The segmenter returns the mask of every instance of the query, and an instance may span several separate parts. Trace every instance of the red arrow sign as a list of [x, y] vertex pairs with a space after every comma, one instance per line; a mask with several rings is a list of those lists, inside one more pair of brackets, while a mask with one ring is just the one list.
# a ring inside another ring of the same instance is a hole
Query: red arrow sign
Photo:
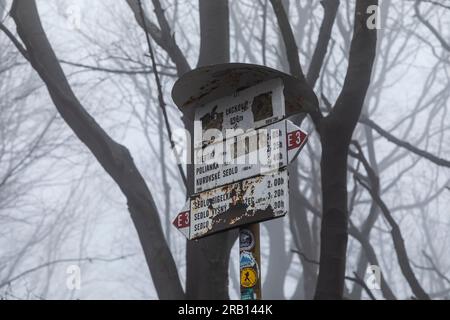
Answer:
[[188, 201], [185, 205], [182, 211], [178, 214], [176, 218], [174, 219], [173, 224], [177, 229], [189, 239], [190, 237], [190, 221], [191, 223], [190, 214], [190, 201]]
[[286, 121], [286, 132], [287, 130], [286, 138], [286, 142], [287, 146], [289, 163], [293, 162], [299, 153], [306, 143], [309, 136], [297, 126], [290, 121]]
[[188, 211], [183, 212], [179, 213], [175, 220], [173, 221], [173, 225], [178, 229], [179, 229], [191, 226], [190, 225], [190, 212]]
[[299, 148], [305, 143], [307, 136], [305, 133], [300, 130], [296, 130], [298, 131], [290, 132], [288, 133], [287, 138], [287, 142], [288, 150]]

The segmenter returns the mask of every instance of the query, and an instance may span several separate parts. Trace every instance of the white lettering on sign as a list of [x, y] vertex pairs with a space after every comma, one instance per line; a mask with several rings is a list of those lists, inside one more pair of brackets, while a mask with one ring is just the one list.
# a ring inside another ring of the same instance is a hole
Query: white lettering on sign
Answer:
[[187, 211], [179, 214], [176, 219], [174, 225], [178, 228], [190, 227], [190, 216], [189, 211]]
[[190, 239], [201, 237], [209, 234], [247, 224], [268, 220], [285, 215], [288, 211], [289, 203], [288, 180], [288, 174], [285, 168], [270, 175], [260, 176], [244, 180], [197, 194], [191, 197], [190, 206]]
[[187, 202], [182, 211], [178, 214], [176, 218], [174, 219], [173, 224], [177, 229], [189, 239], [190, 226], [191, 222], [190, 208], [190, 204], [191, 203]]
[[209, 103], [204, 106], [196, 108], [194, 128], [194, 147], [197, 148], [216, 142], [223, 140], [227, 129], [240, 129], [242, 130], [255, 129], [277, 122], [285, 117], [285, 107], [283, 91], [284, 87], [281, 79], [272, 79], [236, 93], [236, 95], [222, 98]]

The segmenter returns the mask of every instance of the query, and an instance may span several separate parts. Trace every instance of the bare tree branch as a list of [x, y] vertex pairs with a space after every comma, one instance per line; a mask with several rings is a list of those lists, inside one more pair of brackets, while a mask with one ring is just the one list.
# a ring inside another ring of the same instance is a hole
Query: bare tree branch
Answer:
[[424, 251], [422, 253], [431, 265], [431, 269], [441, 278], [449, 284], [450, 284], [450, 278], [449, 278], [439, 270], [439, 269], [436, 265], [431, 257]]
[[345, 279], [353, 281], [358, 284], [364, 289], [371, 299], [372, 300], [376, 300], [376, 299], [372, 292], [367, 285], [364, 280], [360, 278], [356, 272], [354, 272], [354, 277], [352, 277], [346, 276]]
[[340, 1], [338, 0], [322, 0], [321, 3], [324, 9], [324, 15], [320, 29], [318, 38], [315, 50], [313, 55], [311, 61], [306, 78], [309, 85], [314, 88], [319, 75], [323, 65], [324, 60], [326, 55], [329, 42], [330, 42], [332, 29], [334, 24]]
[[[97, 71], [115, 74], [132, 75], [146, 74], [145, 75], [153, 74], [153, 69], [150, 68], [146, 69], [137, 69], [139, 70], [132, 69], [128, 70], [124, 69], [115, 69], [98, 66], [94, 66], [80, 63], [73, 62], [61, 59], [59, 59], [60, 63], [76, 67], [87, 69], [94, 71]], [[159, 71], [159, 73], [165, 76], [172, 77], [177, 77], [176, 73], [172, 73], [161, 71]]]
[[[151, 43], [147, 27], [141, 0], [138, 0], [139, 7], [145, 33], [147, 43], [152, 64], [153, 72], [157, 86], [158, 92], [158, 100], [161, 111], [163, 115], [166, 130], [171, 148], [176, 158], [177, 166], [179, 173], [186, 188], [188, 187], [187, 178], [181, 163], [182, 163], [178, 153], [176, 151], [176, 147], [173, 138], [171, 126], [168, 117], [167, 110], [167, 106], [164, 99], [162, 86], [160, 80], [159, 73], [158, 73], [156, 61]], [[162, 16], [160, 23], [163, 23], [165, 32], [167, 32], [168, 26], [167, 22], [164, 17], [158, 1], [155, 0], [157, 7], [156, 11]]]
[[450, 44], [446, 42], [439, 32], [436, 29], [436, 28], [421, 15], [419, 7], [421, 2], [420, 0], [416, 0], [414, 7], [415, 13], [420, 22], [430, 30], [431, 32], [437, 39], [445, 50], [450, 52]]
[[191, 69], [182, 51], [178, 46], [173, 35], [172, 34], [170, 28], [160, 4], [159, 0], [152, 0], [157, 18], [160, 25], [161, 29], [146, 17], [144, 17], [145, 21], [145, 25], [140, 12], [138, 0], [126, 0], [135, 17], [137, 22], [145, 32], [148, 32], [158, 45], [166, 51], [177, 68], [178, 76], [180, 76], [187, 72]]
[[290, 72], [293, 76], [299, 79], [302, 87], [301, 90], [307, 93], [308, 97], [305, 101], [313, 101], [313, 105], [308, 106], [311, 118], [318, 129], [322, 118], [322, 113], [320, 112], [318, 100], [312, 88], [308, 85], [301, 66], [296, 41], [287, 15], [281, 0], [270, 0], [277, 19], [284, 43], [288, 60]]
[[373, 121], [368, 118], [360, 118], [360, 122], [368, 126], [373, 129], [379, 134], [385, 138], [389, 141], [399, 146], [408, 150], [413, 153], [422, 157], [440, 166], [446, 167], [450, 167], [450, 161], [436, 156], [426, 151], [420, 149], [414, 146], [407, 142], [401, 140], [397, 138], [382, 128]]
[[15, 281], [29, 274], [52, 265], [64, 263], [71, 263], [76, 262], [78, 263], [83, 262], [87, 262], [91, 263], [96, 261], [103, 262], [113, 262], [126, 259], [134, 255], [125, 255], [120, 257], [110, 258], [91, 257], [81, 258], [72, 258], [60, 259], [47, 262], [34, 267], [22, 272], [19, 274], [0, 283], [0, 288], [10, 284]]
[[[362, 234], [350, 220], [349, 234], [359, 241], [367, 257], [369, 262], [373, 265], [380, 265], [374, 249], [369, 240], [369, 239]], [[382, 293], [384, 298], [388, 300], [395, 300], [397, 299], [382, 273], [381, 276], [381, 287]]]
[[375, 192], [364, 182], [357, 176], [354, 178], [369, 192], [371, 196], [376, 202], [380, 208], [383, 214], [391, 228], [391, 233], [400, 268], [402, 272], [409, 284], [413, 292], [417, 298], [424, 300], [429, 300], [430, 298], [418, 281], [414, 272], [411, 267], [403, 238], [400, 229], [398, 225], [392, 216], [387, 206], [378, 194]]
[[155, 287], [161, 298], [171, 299], [184, 297], [176, 266], [164, 237], [158, 212], [152, 196], [142, 176], [139, 172], [127, 148], [113, 140], [84, 108], [73, 92], [66, 78], [42, 26], [35, 1], [16, 1], [12, 4], [12, 16], [16, 24], [19, 35], [28, 50], [29, 60], [33, 67], [47, 86], [50, 95], [57, 109], [63, 118], [77, 136], [90, 150], [102, 166], [114, 180], [127, 198], [129, 210], [140, 239]]
[[[345, 275], [345, 279], [352, 281], [361, 286], [367, 293], [372, 300], [376, 300], [375, 296], [373, 294], [369, 288], [367, 286], [363, 279], [361, 279], [354, 271], [354, 277], [346, 276]], [[303, 259], [307, 262], [315, 265], [319, 265], [321, 264], [317, 261], [313, 260], [309, 258], [302, 252], [301, 251], [292, 249], [291, 252], [296, 253]]]

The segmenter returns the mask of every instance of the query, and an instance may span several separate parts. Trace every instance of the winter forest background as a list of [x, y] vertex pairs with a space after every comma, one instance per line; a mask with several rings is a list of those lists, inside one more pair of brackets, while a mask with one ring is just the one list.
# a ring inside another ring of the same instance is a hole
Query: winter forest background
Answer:
[[[186, 189], [172, 154], [137, 5], [136, 0], [36, 0], [38, 13], [32, 0], [0, 1], [0, 242], [0, 297], [6, 299], [94, 299], [239, 298], [238, 256], [235, 233], [213, 237], [206, 244], [189, 244], [170, 223], [185, 203]], [[450, 1], [384, 0], [380, 1], [378, 37], [372, 75], [359, 121], [351, 137], [347, 166], [348, 245], [346, 250], [344, 296], [353, 299], [448, 299], [450, 295], [450, 114]], [[184, 126], [181, 113], [171, 99], [172, 86], [179, 76], [198, 65], [223, 62], [243, 62], [265, 65], [296, 75], [298, 58], [308, 81], [314, 89], [323, 115], [329, 115], [345, 84], [354, 27], [355, 5], [369, 5], [377, 1], [257, 0], [145, 0], [143, 4], [159, 72], [170, 125], [179, 148], [185, 146], [176, 129]], [[301, 126], [312, 136], [291, 171], [291, 212], [286, 218], [262, 224], [262, 246], [263, 297], [267, 299], [311, 299], [316, 292], [322, 219], [321, 156], [322, 144], [311, 117], [306, 117]], [[382, 276], [380, 289], [365, 286], [367, 266], [379, 265]], [[67, 286], [68, 266], [79, 265], [81, 272], [81, 289], [71, 291]], [[127, 178], [120, 170], [129, 166], [128, 153], [116, 143], [126, 146], [137, 168]], [[359, 60], [371, 62], [364, 50], [374, 43], [369, 38], [361, 40]], [[54, 56], [40, 31], [38, 17], [53, 49]], [[62, 67], [68, 81], [62, 76], [58, 64]], [[343, 113], [345, 119], [351, 119], [352, 113]], [[338, 279], [330, 285], [340, 287]]]

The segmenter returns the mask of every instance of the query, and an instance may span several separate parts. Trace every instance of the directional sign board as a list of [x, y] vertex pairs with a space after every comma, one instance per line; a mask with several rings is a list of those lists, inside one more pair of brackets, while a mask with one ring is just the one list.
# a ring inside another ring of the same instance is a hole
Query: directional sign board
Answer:
[[203, 106], [196, 108], [195, 115], [195, 120], [194, 147], [198, 148], [217, 141], [223, 140], [227, 130], [232, 129], [240, 129], [242, 130], [255, 129], [277, 122], [285, 117], [285, 104], [283, 92], [283, 83], [281, 79], [273, 79], [238, 92], [232, 96], [227, 96], [214, 101], [210, 102]]
[[268, 175], [263, 175], [239, 181], [207, 191], [196, 194], [192, 196], [183, 210], [175, 219], [173, 223], [176, 228], [186, 236], [190, 240], [206, 236], [221, 231], [253, 223], [281, 217], [287, 214], [289, 207], [288, 173], [285, 167]]
[[286, 166], [295, 159], [301, 149], [305, 145], [307, 138], [307, 134], [289, 120], [284, 120], [257, 130], [250, 130], [240, 135], [195, 150], [195, 193], [211, 189], [221, 185], [225, 185], [237, 181], [273, 171]]

